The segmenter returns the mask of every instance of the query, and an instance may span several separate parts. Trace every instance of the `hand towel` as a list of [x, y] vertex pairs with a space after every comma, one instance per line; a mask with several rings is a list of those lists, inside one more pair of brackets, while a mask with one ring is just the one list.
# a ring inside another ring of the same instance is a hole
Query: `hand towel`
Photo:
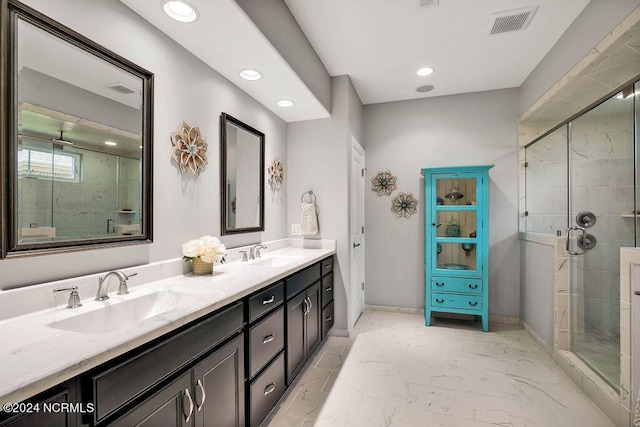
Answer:
[[318, 219], [316, 205], [315, 203], [302, 203], [301, 208], [301, 221], [302, 235], [306, 236], [310, 236], [318, 234]]

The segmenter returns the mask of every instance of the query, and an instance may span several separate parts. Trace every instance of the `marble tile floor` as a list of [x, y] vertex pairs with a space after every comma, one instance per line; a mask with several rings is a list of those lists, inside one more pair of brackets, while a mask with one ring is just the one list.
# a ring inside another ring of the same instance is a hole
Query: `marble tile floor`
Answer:
[[481, 332], [479, 323], [451, 320], [435, 320], [432, 327], [424, 326], [423, 316], [380, 311], [364, 311], [350, 338], [329, 337], [263, 425], [271, 427], [310, 426], [378, 427], [425, 426], [556, 426], [599, 427], [614, 426], [608, 419], [534, 342], [519, 325], [491, 324], [489, 333]]

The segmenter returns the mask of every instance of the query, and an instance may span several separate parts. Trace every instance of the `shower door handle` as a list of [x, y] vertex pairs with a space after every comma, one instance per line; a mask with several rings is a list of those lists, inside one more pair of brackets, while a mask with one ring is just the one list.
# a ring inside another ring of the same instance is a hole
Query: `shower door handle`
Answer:
[[[582, 249], [581, 253], [580, 251], [571, 251], [570, 247], [571, 233], [573, 231], [577, 231], [581, 233], [579, 234], [583, 240], [584, 242], [586, 237], [586, 232], [584, 228], [582, 227], [577, 226], [567, 227], [567, 236], [566, 247], [568, 254], [573, 255], [582, 255], [586, 253], [586, 249]], [[579, 238], [576, 238], [576, 243], [578, 239]]]

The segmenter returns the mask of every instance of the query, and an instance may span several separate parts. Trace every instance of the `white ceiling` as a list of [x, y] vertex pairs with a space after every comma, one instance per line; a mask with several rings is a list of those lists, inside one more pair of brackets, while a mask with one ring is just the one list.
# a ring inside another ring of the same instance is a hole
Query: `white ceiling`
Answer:
[[[519, 87], [590, 0], [440, 0], [439, 6], [419, 10], [416, 0], [284, 0], [332, 77], [349, 74], [362, 101], [366, 104], [505, 88]], [[159, 1], [139, 0], [119, 0], [287, 122], [327, 117], [329, 114], [298, 76], [234, 0], [189, 0], [201, 12], [198, 21], [190, 24], [175, 22], [163, 13]], [[529, 26], [522, 31], [492, 36], [484, 35], [491, 14], [530, 6], [540, 6]], [[245, 67], [256, 68], [263, 72], [264, 78], [255, 83], [239, 78], [239, 71]], [[422, 66], [433, 66], [436, 72], [426, 77], [419, 77], [414, 73]], [[297, 105], [287, 109], [275, 106], [275, 102], [281, 98], [293, 99]], [[414, 91], [420, 85], [432, 85], [436, 88], [427, 94]]]
[[[425, 9], [418, 9], [416, 0], [284, 0], [331, 75], [349, 74], [361, 99], [365, 104], [514, 87], [519, 87], [587, 4], [590, 0], [440, 0], [439, 5]], [[535, 5], [539, 7], [529, 26], [522, 31], [489, 36], [485, 34], [491, 14]], [[418, 77], [415, 70], [425, 66], [434, 66], [435, 72], [430, 76]], [[436, 89], [427, 93], [418, 93], [414, 90], [420, 85], [433, 85]]]

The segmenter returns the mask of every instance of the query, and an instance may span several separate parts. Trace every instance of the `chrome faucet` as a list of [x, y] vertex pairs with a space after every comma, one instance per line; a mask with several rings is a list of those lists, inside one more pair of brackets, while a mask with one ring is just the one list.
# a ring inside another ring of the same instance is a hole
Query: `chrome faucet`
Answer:
[[121, 271], [110, 271], [103, 276], [99, 278], [99, 285], [95, 300], [98, 301], [103, 301], [109, 299], [108, 292], [108, 283], [109, 282], [105, 283], [109, 276], [116, 275], [119, 279], [119, 286], [117, 294], [120, 295], [128, 294], [127, 280], [131, 277], [137, 275], [137, 273], [133, 273], [128, 275]]
[[260, 250], [261, 249], [267, 249], [267, 246], [263, 244], [256, 244], [250, 248], [249, 259], [254, 260], [252, 259], [257, 259], [261, 257]]

